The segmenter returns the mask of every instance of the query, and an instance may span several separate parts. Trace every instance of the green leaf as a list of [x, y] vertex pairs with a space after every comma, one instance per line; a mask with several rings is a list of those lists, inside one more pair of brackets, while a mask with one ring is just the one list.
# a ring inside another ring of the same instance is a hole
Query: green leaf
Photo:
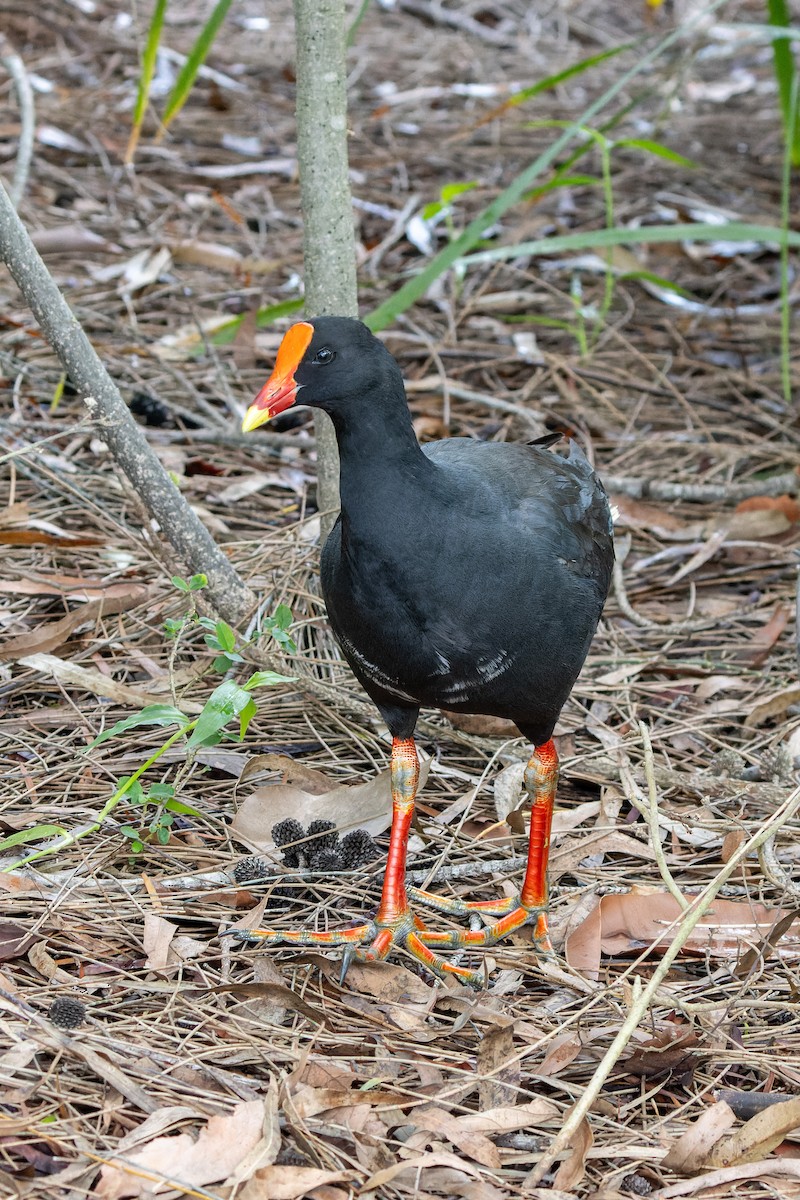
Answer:
[[137, 840], [139, 837], [139, 831], [129, 825], [119, 825], [119, 832], [129, 839]]
[[225, 655], [217, 655], [212, 662], [212, 666], [215, 671], [220, 674], [225, 674], [233, 664], [232, 659]]
[[220, 739], [220, 731], [247, 706], [250, 700], [248, 692], [232, 680], [226, 680], [217, 687], [206, 703], [197, 721], [187, 745], [189, 749], [203, 745], [216, 745]]
[[635, 148], [643, 150], [655, 156], [690, 169], [696, 169], [697, 164], [692, 160], [651, 139], [624, 138], [614, 141], [614, 147], [627, 148]]
[[112, 727], [102, 733], [90, 743], [87, 749], [91, 749], [116, 736], [131, 729], [146, 725], [167, 726], [176, 724], [185, 726], [190, 723], [189, 718], [174, 706], [163, 704], [155, 704], [147, 706], [138, 713], [132, 715], [118, 722]]
[[186, 102], [199, 70], [205, 61], [211, 46], [233, 0], [218, 0], [209, 18], [196, 40], [180, 72], [167, 102], [162, 118], [164, 128], [168, 126]]
[[442, 202], [438, 201], [433, 201], [422, 207], [421, 216], [424, 221], [428, 221], [430, 220], [441, 212], [443, 208]]
[[41, 824], [25, 830], [18, 831], [1, 840], [0, 841], [0, 851], [16, 846], [60, 835], [66, 832], [64, 827], [50, 824]]
[[216, 632], [220, 648], [225, 652], [229, 652], [234, 650], [236, 643], [236, 636], [232, 628], [224, 621], [221, 620], [216, 623]]
[[282, 603], [276, 609], [274, 615], [274, 619], [278, 627], [283, 630], [287, 630], [291, 625], [293, 618], [292, 611], [287, 605]]
[[512, 94], [507, 104], [516, 106], [546, 91], [551, 90], [568, 79], [578, 75], [632, 47], [634, 43], [626, 43], [582, 60], [563, 70], [546, 78], [531, 86]]
[[134, 854], [140, 854], [144, 849], [144, 843], [140, 840], [137, 839], [131, 842], [130, 851]]
[[239, 715], [240, 725], [240, 731], [239, 735], [241, 741], [244, 738], [250, 723], [258, 710], [255, 702], [251, 696], [250, 701], [242, 710]]
[[652, 244], [682, 242], [712, 242], [716, 241], [743, 242], [755, 241], [779, 246], [783, 243], [793, 247], [800, 247], [800, 232], [782, 229], [776, 226], [759, 225], [742, 222], [728, 222], [723, 224], [693, 223], [673, 225], [606, 228], [540, 239], [511, 246], [497, 247], [464, 257], [461, 262], [468, 266], [481, 262], [486, 262], [526, 255], [561, 253], [565, 251], [594, 249], [620, 245]]
[[169, 639], [174, 639], [183, 630], [185, 623], [185, 618], [174, 619], [172, 618], [166, 618], [164, 622], [164, 628], [165, 636]]
[[156, 837], [159, 844], [166, 845], [169, 841], [171, 834], [169, 827], [159, 826], [156, 832]]
[[188, 582], [181, 577], [177, 576], [172, 576], [171, 579], [172, 584], [180, 591], [186, 593], [190, 592], [190, 586]]
[[154, 783], [149, 790], [148, 797], [153, 800], [158, 800], [171, 799], [174, 795], [174, 786], [164, 783]]
[[166, 800], [164, 807], [170, 812], [182, 815], [187, 815], [202, 819], [204, 814], [197, 809], [185, 802], [175, 799]]
[[119, 779], [117, 783], [117, 790], [124, 788], [126, 789], [125, 794], [128, 801], [135, 805], [142, 805], [147, 802], [147, 798], [144, 793], [141, 783], [138, 779], [131, 780], [131, 776], [124, 776]]
[[477, 181], [471, 181], [457, 182], [445, 185], [441, 189], [440, 195], [443, 205], [449, 205], [451, 201], [460, 195], [473, 189], [478, 186]]
[[203, 573], [200, 573], [193, 575], [189, 581], [189, 591], [198, 591], [206, 587], [208, 583], [207, 575]]
[[297, 677], [284, 676], [273, 671], [259, 671], [252, 674], [243, 686], [246, 691], [251, 691], [258, 687], [267, 686], [274, 686], [283, 683], [295, 682]]
[[157, 0], [154, 7], [142, 60], [136, 99], [134, 108], [131, 132], [125, 156], [126, 164], [132, 162], [138, 142], [150, 92], [167, 4], [167, 0]]

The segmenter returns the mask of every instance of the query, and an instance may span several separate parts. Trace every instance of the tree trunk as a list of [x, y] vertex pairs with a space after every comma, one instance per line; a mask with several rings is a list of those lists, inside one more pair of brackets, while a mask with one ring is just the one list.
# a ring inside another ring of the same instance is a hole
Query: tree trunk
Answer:
[[[358, 316], [356, 270], [352, 206], [348, 172], [346, 89], [345, 0], [294, 0], [296, 35], [296, 112], [298, 155], [304, 231], [305, 312], [310, 318], [319, 315]], [[339, 506], [339, 470], [338, 451], [332, 424], [325, 413], [315, 413], [317, 448], [317, 492], [324, 540], [333, 525]]]

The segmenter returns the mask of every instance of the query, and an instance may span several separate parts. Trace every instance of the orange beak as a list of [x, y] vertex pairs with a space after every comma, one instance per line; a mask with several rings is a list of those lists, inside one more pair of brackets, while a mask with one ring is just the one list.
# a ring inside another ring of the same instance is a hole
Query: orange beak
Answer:
[[293, 325], [286, 333], [280, 345], [274, 370], [247, 411], [243, 420], [242, 431], [247, 433], [257, 428], [279, 413], [284, 411], [296, 402], [298, 388], [294, 375], [312, 339], [314, 331], [313, 326], [305, 321]]

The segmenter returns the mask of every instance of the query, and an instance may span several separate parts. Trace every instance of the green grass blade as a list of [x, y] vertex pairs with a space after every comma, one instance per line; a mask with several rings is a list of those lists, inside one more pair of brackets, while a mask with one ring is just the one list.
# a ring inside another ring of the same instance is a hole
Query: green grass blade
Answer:
[[[791, 211], [791, 192], [793, 157], [792, 148], [788, 136], [785, 141], [781, 187], [781, 219], [784, 236], [781, 246], [780, 265], [781, 337], [781, 372], [783, 397], [788, 408], [792, 404], [791, 351], [791, 316], [789, 260], [789, 227]], [[798, 106], [800, 94], [800, 81], [795, 73], [790, 91], [789, 117], [790, 125], [798, 125]]]
[[548, 90], [552, 89], [561, 83], [580, 74], [626, 50], [633, 48], [634, 43], [626, 43], [587, 58], [526, 88], [512, 94], [504, 107], [516, 106]]
[[[398, 289], [396, 293], [366, 316], [365, 321], [374, 332], [383, 329], [416, 302], [441, 275], [471, 251], [487, 230], [501, 218], [506, 211], [520, 200], [543, 172], [583, 128], [642, 72], [647, 70], [669, 47], [686, 36], [687, 29], [695, 23], [690, 21], [679, 25], [659, 41], [584, 110], [574, 123], [513, 180], [511, 184], [454, 239], [445, 246], [424, 269]], [[715, 0], [702, 11], [703, 20], [722, 5], [725, 0]]]
[[[774, 67], [778, 88], [786, 141], [789, 146], [792, 166], [800, 166], [800, 123], [796, 109], [793, 105], [793, 91], [796, 75], [796, 69], [791, 41], [788, 36], [773, 38], [773, 51]], [[772, 27], [782, 29], [790, 27], [790, 18], [789, 7], [785, 0], [767, 0], [768, 19]]]
[[125, 155], [125, 164], [132, 162], [138, 143], [149, 97], [167, 5], [167, 0], [156, 0], [143, 55], [131, 131]]
[[758, 225], [741, 222], [729, 222], [724, 224], [692, 223], [669, 225], [641, 226], [637, 228], [614, 227], [544, 238], [514, 245], [497, 247], [471, 254], [460, 259], [460, 265], [468, 266], [524, 256], [590, 250], [615, 246], [683, 242], [742, 242], [757, 241], [778, 246], [800, 247], [800, 233], [777, 226]]
[[218, 0], [206, 24], [201, 31], [192, 48], [181, 70], [168, 99], [162, 118], [162, 123], [165, 129], [184, 105], [194, 83], [197, 75], [206, 58], [218, 31], [231, 5], [232, 0]]

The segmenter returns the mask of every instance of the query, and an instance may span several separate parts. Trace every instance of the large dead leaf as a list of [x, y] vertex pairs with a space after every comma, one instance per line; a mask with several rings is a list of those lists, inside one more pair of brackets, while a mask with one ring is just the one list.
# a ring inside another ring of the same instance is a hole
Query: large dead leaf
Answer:
[[553, 1180], [554, 1188], [569, 1192], [573, 1190], [582, 1180], [586, 1171], [585, 1165], [587, 1156], [593, 1145], [593, 1134], [588, 1120], [584, 1118], [581, 1122], [570, 1146], [570, 1152], [560, 1165]]
[[355, 1177], [355, 1172], [332, 1171], [312, 1167], [272, 1165], [256, 1172], [238, 1193], [239, 1200], [301, 1200], [313, 1193], [318, 1189], [337, 1182], [347, 1182]]
[[736, 1118], [729, 1106], [721, 1100], [705, 1110], [694, 1124], [678, 1138], [663, 1161], [664, 1168], [682, 1174], [694, 1174], [707, 1162], [712, 1149], [734, 1123]]
[[[676, 900], [665, 891], [636, 891], [625, 894], [612, 894], [602, 897], [583, 922], [568, 934], [565, 945], [565, 955], [569, 964], [588, 978], [598, 979], [601, 954], [638, 953], [648, 945], [653, 951], [669, 946], [681, 914]], [[684, 953], [700, 953], [730, 959], [768, 937], [775, 924], [787, 915], [786, 911], [758, 904], [717, 899], [712, 908], [695, 928], [684, 946]], [[800, 934], [790, 932], [782, 941], [782, 953], [796, 956], [800, 950]]]
[[[383, 832], [391, 822], [391, 796], [390, 773], [387, 769], [361, 784], [333, 786], [328, 792], [314, 794], [289, 784], [279, 784], [258, 788], [244, 799], [232, 823], [232, 828], [237, 837], [255, 849], [264, 851], [274, 849], [271, 832], [274, 825], [285, 819], [293, 818], [305, 825], [316, 819], [334, 821], [338, 830], [343, 832], [356, 827], [365, 829], [373, 835]], [[420, 790], [427, 779], [429, 759], [420, 763]]]
[[30, 632], [16, 635], [0, 645], [0, 659], [21, 659], [32, 654], [49, 654], [68, 639], [74, 631], [82, 625], [95, 621], [98, 617], [123, 612], [143, 602], [148, 594], [148, 588], [138, 585], [129, 585], [125, 591], [88, 601], [83, 607], [73, 611], [56, 621], [46, 621]]
[[788, 1134], [800, 1126], [800, 1098], [793, 1098], [765, 1109], [750, 1119], [732, 1135], [721, 1140], [713, 1147], [708, 1158], [708, 1165], [715, 1167], [725, 1167], [758, 1161], [775, 1150]]
[[262, 1140], [266, 1107], [261, 1100], [238, 1104], [230, 1114], [211, 1117], [195, 1139], [188, 1133], [157, 1138], [143, 1146], [126, 1153], [123, 1160], [114, 1159], [102, 1168], [94, 1193], [104, 1200], [120, 1200], [152, 1193], [156, 1182], [163, 1187], [195, 1188], [227, 1179]]

